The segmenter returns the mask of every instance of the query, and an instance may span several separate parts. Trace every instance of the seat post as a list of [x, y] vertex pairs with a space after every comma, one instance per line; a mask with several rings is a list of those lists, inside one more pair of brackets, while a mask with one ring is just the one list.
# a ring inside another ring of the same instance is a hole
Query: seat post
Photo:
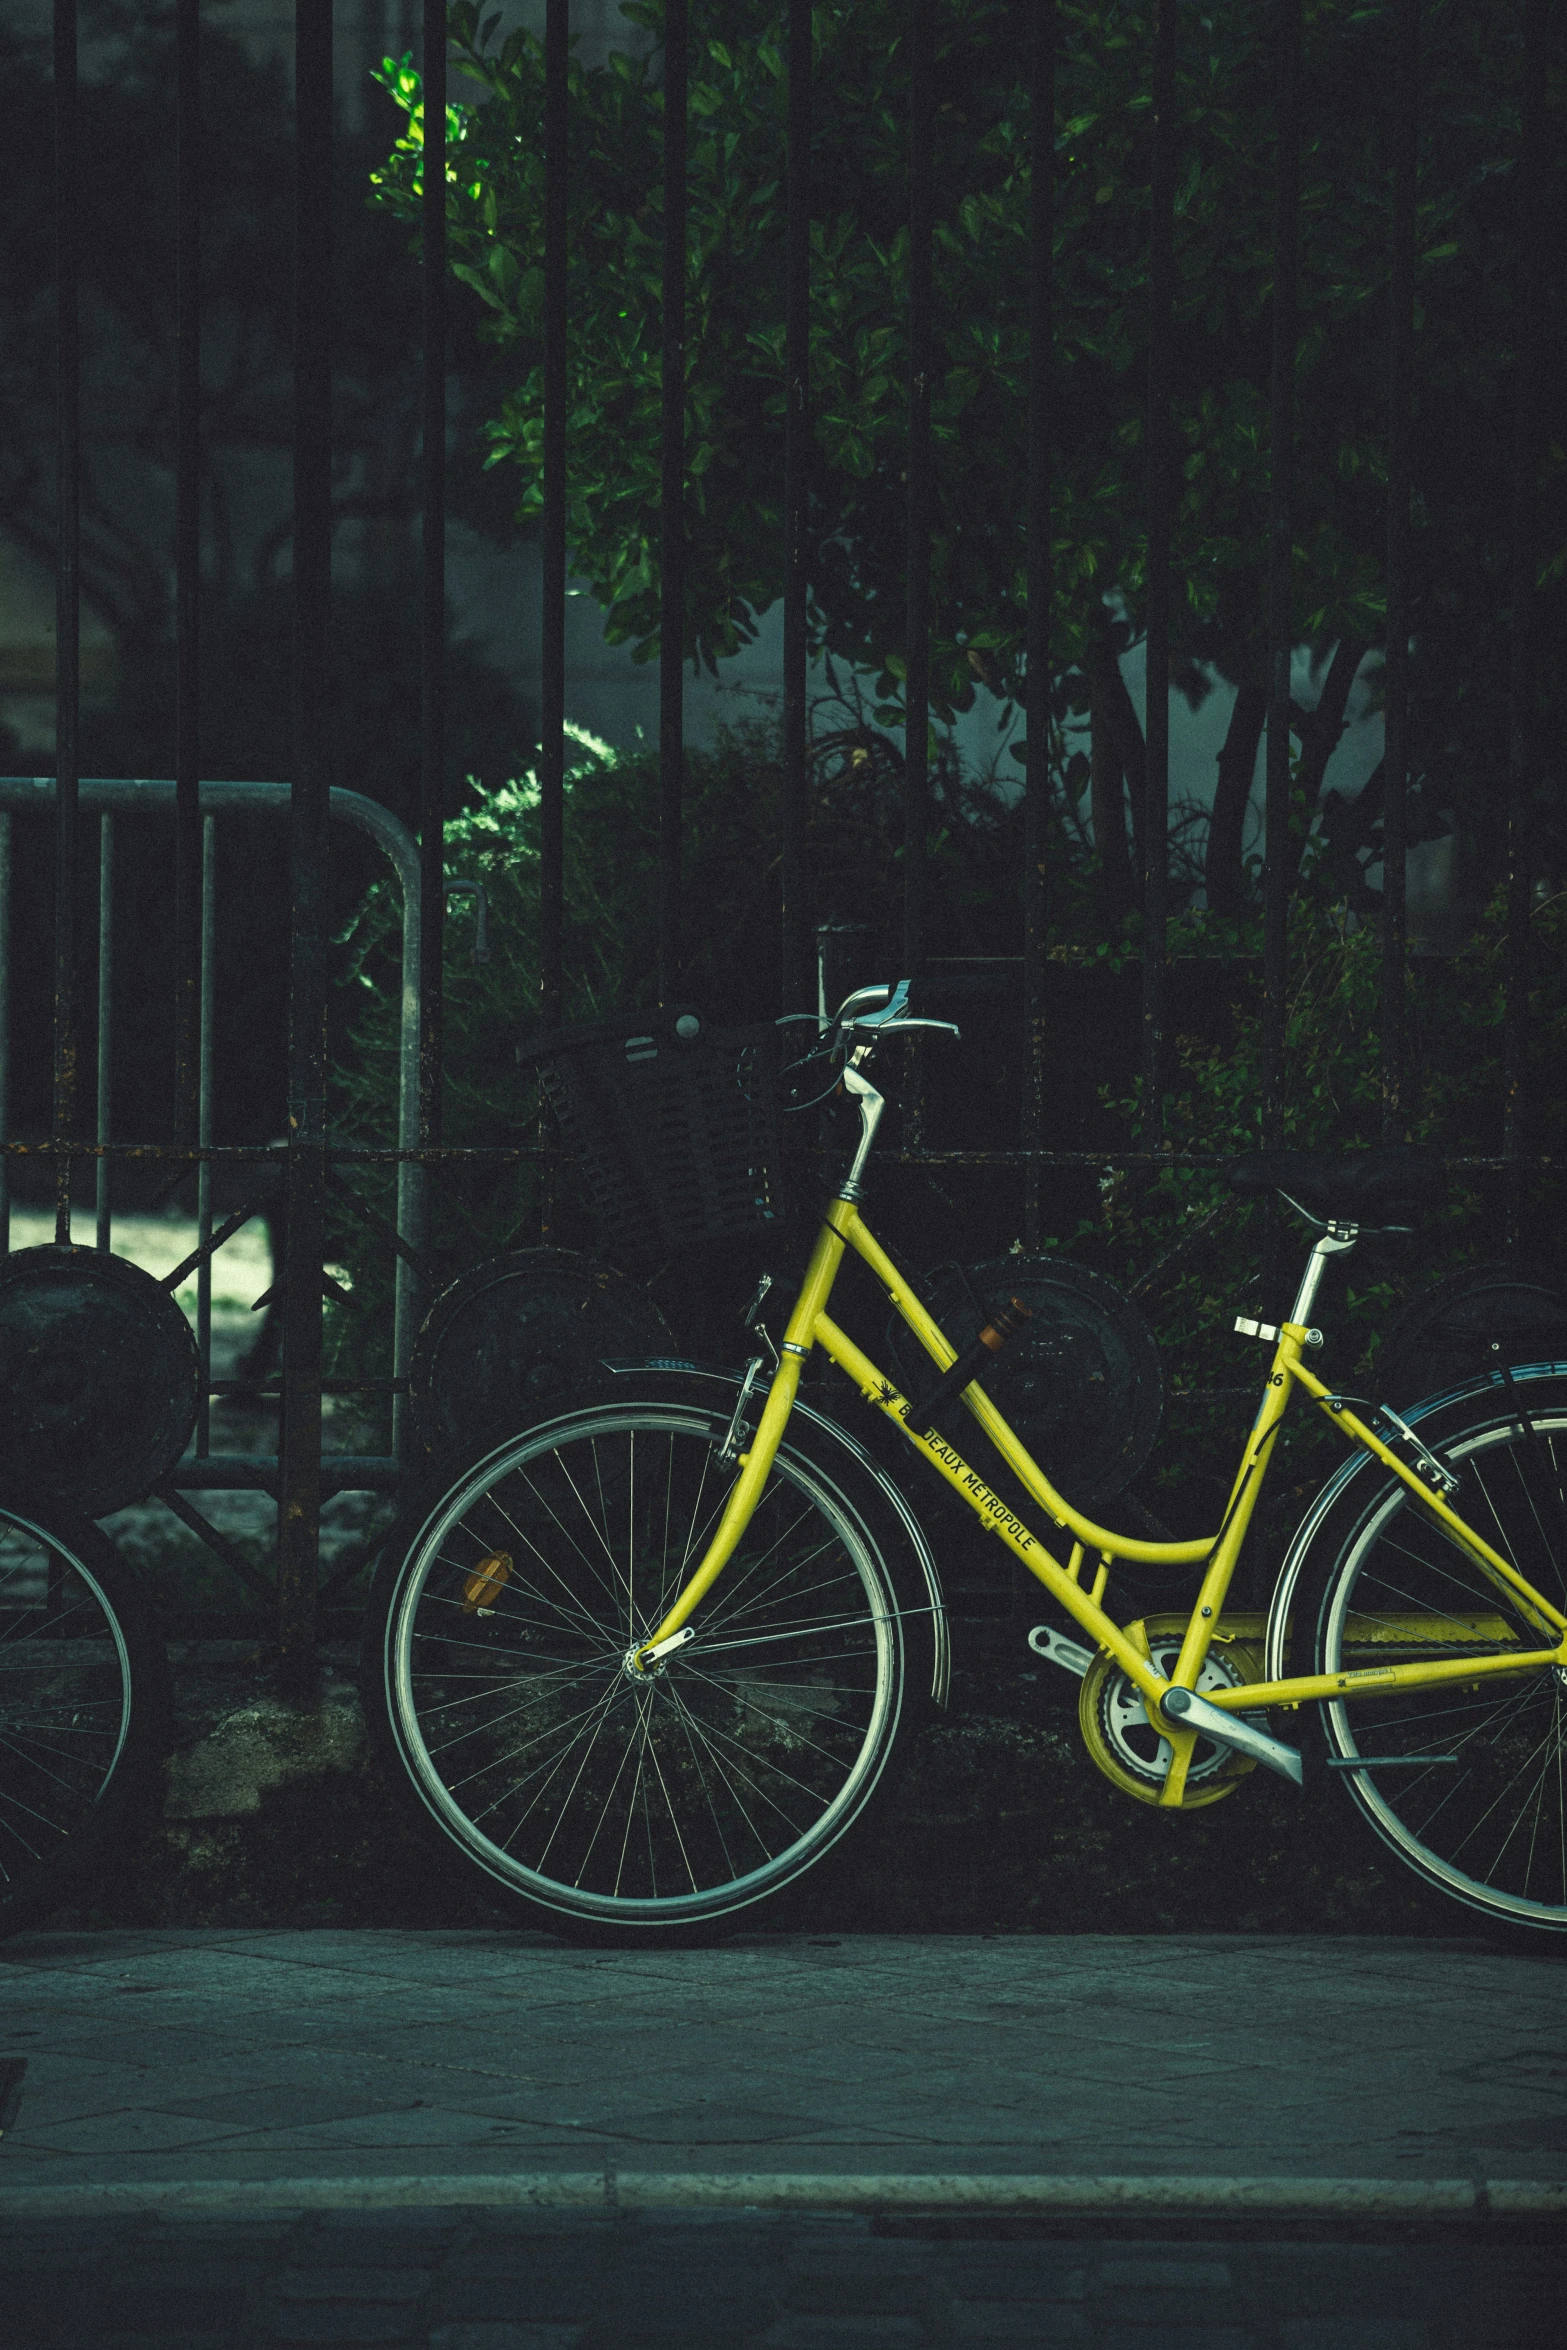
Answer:
[[1328, 1258], [1353, 1248], [1358, 1237], [1359, 1226], [1329, 1222], [1310, 1252], [1289, 1320], [1298, 1326], [1308, 1323]]

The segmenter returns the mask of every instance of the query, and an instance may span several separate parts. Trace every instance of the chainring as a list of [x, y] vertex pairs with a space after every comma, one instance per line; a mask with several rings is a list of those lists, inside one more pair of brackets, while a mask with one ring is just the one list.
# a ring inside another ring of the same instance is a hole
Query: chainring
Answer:
[[[1101, 1649], [1080, 1685], [1079, 1725], [1091, 1758], [1108, 1779], [1137, 1801], [1159, 1804], [1172, 1752], [1170, 1743], [1149, 1721], [1143, 1697], [1123, 1669]], [[1194, 1809], [1220, 1800], [1257, 1766], [1253, 1761], [1208, 1739], [1199, 1738], [1189, 1769], [1180, 1809]], [[1261, 1662], [1254, 1643], [1220, 1637], [1210, 1649], [1197, 1684], [1198, 1695], [1233, 1687], [1260, 1677]], [[1172, 1615], [1148, 1618], [1141, 1627], [1151, 1662], [1166, 1675], [1174, 1670], [1187, 1626], [1186, 1617]]]

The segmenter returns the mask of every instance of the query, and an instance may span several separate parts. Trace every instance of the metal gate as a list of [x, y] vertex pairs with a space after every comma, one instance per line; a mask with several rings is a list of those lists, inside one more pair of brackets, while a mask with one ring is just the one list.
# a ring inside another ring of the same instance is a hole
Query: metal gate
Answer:
[[[294, 482], [294, 765], [290, 784], [203, 784], [197, 710], [201, 315], [197, 139], [200, 0], [178, 0], [177, 752], [166, 786], [84, 783], [78, 776], [80, 353], [76, 0], [54, 0], [55, 201], [59, 254], [57, 781], [4, 786], [4, 805], [42, 805], [52, 795], [56, 830], [55, 1020], [52, 1130], [47, 1143], [5, 1142], [57, 1165], [61, 1235], [69, 1233], [69, 1168], [94, 1155], [103, 1170], [99, 1238], [107, 1238], [110, 1168], [129, 1154], [211, 1165], [218, 1155], [203, 1119], [204, 833], [230, 803], [227, 794], [259, 795], [287, 816], [292, 850], [288, 1139], [279, 1148], [295, 1263], [319, 1263], [333, 1164], [344, 1155], [328, 1143], [323, 1035], [325, 830], [333, 812], [370, 828], [396, 864], [404, 893], [404, 1066], [397, 1150], [358, 1154], [400, 1167], [397, 1375], [404, 1369], [416, 1292], [423, 1170], [441, 1166], [446, 305], [446, 7], [425, 0], [423, 265], [423, 789], [418, 856], [387, 818], [329, 783], [324, 658], [330, 616], [332, 9], [296, 0]], [[173, 807], [177, 1129], [170, 1140], [115, 1143], [94, 1128], [79, 1070], [73, 915], [89, 812], [106, 827], [122, 808]], [[1302, 0], [1274, 9], [1273, 301], [1264, 927], [1265, 1080], [1259, 1127], [1265, 1143], [1281, 1134], [1287, 929], [1292, 536], [1298, 520], [1290, 467], [1299, 290]], [[1533, 483], [1539, 439], [1546, 0], [1522, 0], [1507, 826], [1507, 1096], [1503, 1149], [1494, 1161], [1513, 1195], [1526, 1163], [1519, 1099], [1524, 1054], [1529, 873], [1522, 840], [1538, 752], [1532, 734]], [[1388, 606], [1381, 1056], [1384, 1132], [1405, 1131], [1404, 876], [1409, 758], [1410, 466], [1420, 0], [1397, 0], [1387, 356]], [[784, 1010], [810, 1004], [806, 808], [811, 12], [809, 0], [780, 0], [788, 72], [785, 544], [782, 852]], [[908, 461], [903, 966], [916, 973], [928, 954], [934, 0], [908, 0]], [[541, 1003], [547, 1025], [561, 1009], [565, 818], [568, 0], [545, 0]], [[681, 957], [687, 0], [665, 0], [664, 82], [660, 985], [677, 989]], [[1171, 424], [1181, 7], [1156, 0], [1151, 121], [1145, 447], [1149, 675], [1168, 671], [1176, 453]], [[1033, 154], [1026, 459], [1027, 675], [1050, 678], [1055, 0], [1037, 0], [1021, 67]], [[277, 1586], [282, 1683], [301, 1694], [314, 1676], [319, 1508], [325, 1484], [350, 1472], [322, 1459], [322, 1312], [319, 1285], [296, 1280], [287, 1289], [280, 1449]], [[1000, 1153], [932, 1150], [923, 1141], [916, 1088], [903, 1154], [911, 1163], [1015, 1166], [1036, 1240], [1041, 1172], [1117, 1156], [1047, 1148], [1044, 1096], [1047, 774], [1042, 758], [1026, 767], [1025, 924], [1020, 1007], [1028, 1038], [1028, 1077], [1016, 1146]], [[1143, 1150], [1119, 1163], [1167, 1165], [1159, 1104], [1167, 1024], [1168, 713], [1149, 693], [1142, 873], [1142, 1062], [1150, 1120]], [[351, 1464], [355, 1478], [395, 1475], [396, 1460]], [[192, 1484], [217, 1482], [212, 1462], [190, 1464]]]

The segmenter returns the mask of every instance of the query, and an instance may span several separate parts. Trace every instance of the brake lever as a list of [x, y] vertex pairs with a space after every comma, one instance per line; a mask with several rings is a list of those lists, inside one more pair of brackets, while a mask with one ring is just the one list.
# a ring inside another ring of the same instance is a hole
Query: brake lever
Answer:
[[930, 1030], [949, 1034], [955, 1038], [961, 1038], [961, 1030], [956, 1024], [920, 1017], [907, 1017], [888, 1022], [863, 1022], [855, 1021], [844, 1024], [846, 1032], [864, 1027], [872, 1027], [876, 1038], [915, 1029]]

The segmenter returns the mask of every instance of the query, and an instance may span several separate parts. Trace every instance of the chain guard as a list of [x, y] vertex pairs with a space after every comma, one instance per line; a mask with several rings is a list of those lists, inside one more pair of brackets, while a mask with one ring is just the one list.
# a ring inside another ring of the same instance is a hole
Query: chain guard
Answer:
[[[1142, 1696], [1125, 1673], [1104, 1651], [1098, 1651], [1080, 1686], [1079, 1719], [1083, 1740], [1097, 1768], [1119, 1788], [1139, 1802], [1159, 1804], [1172, 1751], [1168, 1740], [1150, 1724]], [[1188, 1773], [1181, 1809], [1191, 1810], [1220, 1800], [1257, 1766], [1253, 1760], [1207, 1739], [1199, 1739]], [[1253, 1640], [1217, 1633], [1197, 1685], [1200, 1696], [1260, 1678], [1261, 1670], [1260, 1638]], [[1187, 1616], [1154, 1616], [1126, 1629], [1163, 1672], [1172, 1671], [1187, 1627]]]

